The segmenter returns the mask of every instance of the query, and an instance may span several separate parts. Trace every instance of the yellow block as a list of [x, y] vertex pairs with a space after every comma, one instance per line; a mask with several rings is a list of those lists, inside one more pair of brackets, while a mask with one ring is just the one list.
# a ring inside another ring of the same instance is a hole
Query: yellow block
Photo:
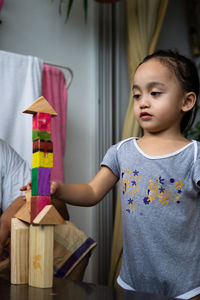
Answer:
[[41, 152], [39, 151], [32, 154], [32, 168], [44, 167], [45, 168], [53, 168], [53, 153]]

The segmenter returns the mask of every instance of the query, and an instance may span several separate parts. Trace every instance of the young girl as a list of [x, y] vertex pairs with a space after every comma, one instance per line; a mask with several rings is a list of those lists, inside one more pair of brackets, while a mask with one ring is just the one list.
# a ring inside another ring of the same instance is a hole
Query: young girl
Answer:
[[183, 134], [192, 124], [196, 112], [199, 89], [199, 82], [198, 75], [195, 65], [187, 58], [175, 52], [169, 51], [159, 51], [146, 57], [136, 70], [133, 82], [134, 115], [143, 130], [143, 136], [139, 138], [130, 138], [122, 141], [110, 148], [103, 159], [100, 171], [89, 184], [77, 185], [67, 185], [54, 182], [51, 188], [56, 197], [73, 205], [91, 206], [98, 203], [115, 184], [119, 179], [121, 192], [123, 236], [123, 262], [118, 280], [118, 284], [125, 289], [154, 293], [161, 295], [185, 299], [190, 299], [200, 294], [200, 155], [200, 143], [186, 139]]

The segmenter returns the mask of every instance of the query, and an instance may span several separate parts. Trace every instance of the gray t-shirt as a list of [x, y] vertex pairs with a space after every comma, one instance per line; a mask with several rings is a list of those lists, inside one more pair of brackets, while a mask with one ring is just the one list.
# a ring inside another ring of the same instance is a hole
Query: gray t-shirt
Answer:
[[130, 138], [119, 143], [111, 147], [107, 152], [101, 164], [110, 168], [120, 181], [121, 204], [122, 208], [123, 246], [123, 260], [119, 278], [123, 286], [128, 286], [138, 291], [154, 293], [166, 296], [176, 297], [187, 292], [192, 291], [190, 295], [194, 296], [200, 292], [200, 190], [197, 183], [200, 181], [200, 143], [195, 141], [192, 142], [180, 150], [168, 155], [156, 156], [150, 156], [144, 153], [138, 146], [135, 138]]

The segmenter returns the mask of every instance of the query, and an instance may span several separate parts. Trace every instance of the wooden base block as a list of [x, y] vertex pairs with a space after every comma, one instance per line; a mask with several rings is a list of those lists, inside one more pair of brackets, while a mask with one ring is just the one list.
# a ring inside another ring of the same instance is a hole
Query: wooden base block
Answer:
[[54, 236], [53, 238], [54, 229], [54, 225], [30, 225], [29, 253], [29, 285], [34, 287], [45, 288], [49, 288], [53, 286], [53, 244]]
[[28, 256], [29, 250], [29, 225], [28, 225], [16, 218], [12, 218], [11, 223], [11, 283], [14, 284], [23, 284], [28, 283], [28, 266], [29, 254]]

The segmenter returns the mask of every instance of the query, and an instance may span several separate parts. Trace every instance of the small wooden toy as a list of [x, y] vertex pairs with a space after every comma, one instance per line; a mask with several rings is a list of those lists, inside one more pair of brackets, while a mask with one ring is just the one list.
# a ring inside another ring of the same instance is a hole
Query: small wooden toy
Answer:
[[24, 284], [28, 282], [28, 276], [29, 254], [29, 250], [28, 252], [29, 246], [29, 226], [25, 223], [16, 218], [13, 218], [11, 224], [11, 233], [12, 239], [11, 256], [12, 260], [11, 261], [11, 283], [20, 284]]
[[53, 284], [53, 258], [54, 224], [65, 224], [65, 221], [51, 203], [50, 198], [50, 177], [53, 166], [53, 144], [51, 140], [51, 118], [57, 115], [55, 111], [44, 97], [41, 97], [23, 112], [33, 115], [32, 136], [33, 143], [32, 166], [32, 190], [25, 191], [26, 202], [19, 210], [11, 221], [11, 284], [22, 284], [27, 283], [31, 286], [43, 288], [50, 288]]

